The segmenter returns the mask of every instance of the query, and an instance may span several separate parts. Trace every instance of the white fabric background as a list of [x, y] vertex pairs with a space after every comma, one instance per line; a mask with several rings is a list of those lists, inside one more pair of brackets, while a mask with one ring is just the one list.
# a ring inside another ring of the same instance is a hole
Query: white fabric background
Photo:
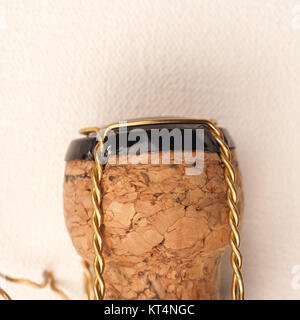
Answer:
[[[297, 275], [292, 273], [292, 268], [300, 264], [300, 200], [299, 196], [300, 180], [299, 158], [300, 136], [300, 37], [299, 0], [130, 0], [25, 0], [0, 0], [0, 246], [0, 270], [15, 276], [25, 276], [39, 281], [44, 266], [54, 271], [62, 288], [73, 298], [82, 298], [82, 278], [80, 261], [71, 244], [64, 225], [62, 206], [63, 158], [69, 142], [77, 136], [77, 130], [83, 126], [100, 125], [130, 118], [156, 116], [189, 116], [214, 118], [229, 129], [235, 141], [243, 174], [246, 200], [245, 216], [242, 233], [246, 295], [250, 299], [300, 299], [300, 291], [297, 287]], [[48, 290], [41, 291], [0, 281], [14, 298], [53, 299], [57, 297]]]

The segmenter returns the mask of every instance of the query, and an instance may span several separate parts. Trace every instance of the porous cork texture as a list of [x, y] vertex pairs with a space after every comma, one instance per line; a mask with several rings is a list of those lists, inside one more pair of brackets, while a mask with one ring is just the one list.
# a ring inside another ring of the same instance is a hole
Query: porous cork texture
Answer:
[[[199, 175], [187, 175], [184, 169], [192, 167], [189, 160], [181, 164], [164, 165], [140, 164], [106, 164], [102, 181], [104, 222], [103, 231], [104, 243], [103, 252], [105, 267], [103, 276], [106, 289], [104, 299], [123, 299], [127, 300], [154, 299], [173, 299], [177, 300], [198, 299], [219, 299], [220, 262], [223, 254], [229, 245], [228, 207], [226, 201], [226, 186], [224, 178], [224, 170], [218, 154], [205, 152], [204, 157], [204, 171]], [[66, 166], [64, 186], [64, 208], [66, 224], [75, 248], [82, 257], [90, 262], [95, 258], [92, 243], [93, 233], [91, 219], [92, 214], [91, 191], [91, 171], [94, 161], [67, 161]], [[239, 199], [238, 208], [242, 209], [241, 181], [236, 159], [233, 153], [233, 161], [236, 172]]]

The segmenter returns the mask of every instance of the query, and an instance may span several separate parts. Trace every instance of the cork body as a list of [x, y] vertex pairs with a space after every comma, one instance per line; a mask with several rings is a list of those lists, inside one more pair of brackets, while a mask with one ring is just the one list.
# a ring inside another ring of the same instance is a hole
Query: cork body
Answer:
[[[103, 231], [104, 241], [103, 254], [105, 262], [104, 278], [106, 289], [104, 299], [183, 299], [219, 299], [220, 262], [223, 254], [229, 245], [230, 228], [228, 222], [229, 210], [226, 201], [226, 188], [223, 166], [217, 153], [205, 152], [204, 157], [204, 171], [198, 175], [187, 175], [185, 169], [192, 166], [189, 161], [179, 164], [157, 164], [132, 164], [118, 165], [107, 163], [102, 181], [104, 222]], [[92, 263], [94, 257], [92, 241], [93, 235], [91, 220], [92, 212], [91, 193], [91, 171], [94, 161], [73, 160], [66, 163], [64, 187], [64, 209], [66, 224], [73, 243], [80, 256]], [[241, 181], [236, 159], [232, 156], [236, 172], [239, 197], [238, 207], [242, 209]]]

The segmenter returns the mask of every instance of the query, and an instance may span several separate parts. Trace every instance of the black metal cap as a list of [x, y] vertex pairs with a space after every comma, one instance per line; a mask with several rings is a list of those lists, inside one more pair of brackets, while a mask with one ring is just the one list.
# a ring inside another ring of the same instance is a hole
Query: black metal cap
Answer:
[[[164, 151], [168, 150], [173, 151], [178, 149], [177, 145], [171, 137], [170, 144], [166, 145], [163, 144], [161, 139], [154, 141], [151, 129], [166, 129], [166, 133], [171, 133], [173, 129], [179, 129], [181, 134], [182, 144], [184, 146], [184, 150], [197, 150], [201, 145], [205, 152], [219, 152], [219, 146], [214, 138], [205, 124], [189, 123], [181, 123], [179, 124], [156, 124], [127, 127], [126, 131], [123, 129], [113, 129], [108, 132], [105, 142], [105, 148], [104, 152], [109, 152], [110, 155], [117, 154], [123, 154], [128, 151], [130, 154], [130, 147], [137, 143], [144, 146], [148, 150], [154, 152]], [[69, 146], [65, 158], [66, 161], [77, 160], [94, 160], [93, 151], [97, 143], [97, 138], [94, 133], [85, 137], [73, 140]], [[148, 139], [144, 141], [131, 141], [128, 139], [131, 131], [135, 129], [135, 135], [138, 135], [139, 130], [143, 129], [146, 132]], [[235, 148], [233, 141], [227, 130], [221, 127], [226, 142], [231, 150]], [[187, 146], [183, 144], [188, 133], [192, 140]], [[196, 129], [203, 129], [204, 135], [199, 135], [199, 130]], [[186, 132], [185, 129], [191, 129]], [[116, 142], [112, 142], [114, 138]]]

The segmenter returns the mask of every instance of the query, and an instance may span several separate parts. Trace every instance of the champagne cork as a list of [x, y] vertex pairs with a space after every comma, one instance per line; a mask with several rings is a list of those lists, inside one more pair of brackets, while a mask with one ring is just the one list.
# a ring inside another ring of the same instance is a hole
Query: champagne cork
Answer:
[[[224, 168], [218, 153], [212, 148], [197, 156], [205, 160], [202, 172], [196, 175], [188, 175], [185, 170], [194, 166], [187, 156], [181, 164], [173, 164], [172, 160], [181, 155], [182, 151], [172, 151], [170, 164], [132, 164], [130, 160], [124, 165], [121, 155], [117, 155], [117, 164], [108, 162], [105, 166], [101, 187], [103, 191], [102, 207], [104, 219], [102, 232], [104, 241], [103, 245], [105, 294], [104, 299], [149, 300], [174, 299], [178, 300], [197, 299], [209, 300], [220, 298], [220, 262], [225, 251], [229, 246], [230, 227], [228, 221], [229, 209], [227, 205], [226, 194], [227, 189], [224, 177]], [[93, 240], [91, 191], [92, 187], [91, 172], [94, 165], [93, 159], [73, 159], [69, 157], [66, 162], [64, 185], [64, 211], [67, 228], [74, 246], [81, 257], [92, 263], [94, 259]], [[233, 162], [236, 173], [237, 190], [239, 195], [238, 208], [242, 209], [242, 197], [241, 178], [234, 150], [232, 150]], [[146, 153], [142, 157], [150, 157], [150, 153]], [[160, 151], [158, 156], [162, 157], [164, 151]]]

